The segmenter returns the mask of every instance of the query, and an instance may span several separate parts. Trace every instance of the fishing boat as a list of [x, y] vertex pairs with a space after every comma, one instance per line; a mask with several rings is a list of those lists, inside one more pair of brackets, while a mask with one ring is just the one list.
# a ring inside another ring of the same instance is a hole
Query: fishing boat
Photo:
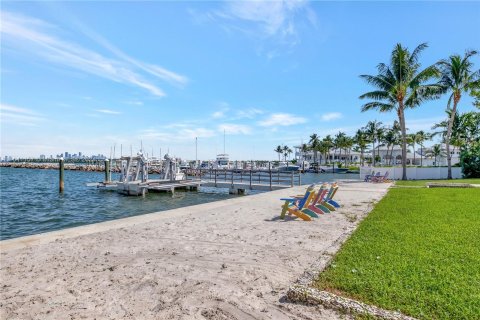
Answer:
[[230, 167], [229, 162], [229, 155], [224, 153], [222, 154], [218, 154], [216, 159], [215, 166], [216, 169], [227, 169]]

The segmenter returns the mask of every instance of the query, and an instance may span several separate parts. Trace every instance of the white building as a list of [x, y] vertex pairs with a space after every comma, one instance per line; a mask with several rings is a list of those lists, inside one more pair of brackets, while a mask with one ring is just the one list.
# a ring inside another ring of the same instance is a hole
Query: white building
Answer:
[[[354, 151], [348, 151], [337, 149], [333, 149], [327, 154], [327, 158], [325, 160], [325, 155], [317, 151], [317, 161], [321, 164], [329, 163], [333, 162], [337, 162], [358, 163], [361, 161], [361, 153]], [[306, 161], [310, 163], [315, 163], [315, 156], [313, 151], [302, 152], [301, 146], [294, 146], [295, 152], [294, 151], [295, 159], [299, 162]], [[371, 158], [370, 152], [364, 152], [364, 159], [366, 160]]]
[[[432, 147], [419, 148], [413, 153], [411, 149], [407, 150], [407, 157], [406, 161], [407, 165], [426, 166], [447, 166], [446, 149], [445, 144], [442, 144], [442, 154], [436, 158], [431, 155]], [[376, 165], [400, 165], [402, 162], [402, 151], [400, 146], [396, 145], [387, 149], [387, 146], [380, 145], [375, 147], [375, 157], [381, 160]], [[361, 153], [353, 151], [347, 152], [343, 150], [332, 149], [327, 156], [327, 162], [343, 162], [347, 159], [347, 163], [361, 163]], [[314, 151], [301, 152], [301, 146], [295, 146], [295, 159], [300, 162], [303, 161], [314, 162]], [[452, 165], [458, 164], [460, 161], [460, 150], [457, 148], [451, 147]], [[325, 164], [325, 156], [317, 152], [317, 161], [321, 164]], [[366, 162], [370, 162], [372, 157], [371, 151], [366, 151], [364, 154], [364, 158]]]

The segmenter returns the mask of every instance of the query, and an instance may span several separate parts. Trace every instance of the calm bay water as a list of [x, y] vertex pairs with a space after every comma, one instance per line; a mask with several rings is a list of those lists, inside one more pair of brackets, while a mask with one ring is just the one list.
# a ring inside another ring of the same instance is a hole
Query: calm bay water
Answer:
[[[63, 194], [58, 194], [58, 171], [54, 170], [7, 168], [0, 167], [0, 240], [35, 234], [126, 217], [226, 199], [234, 197], [223, 190], [215, 192], [211, 189], [206, 189], [207, 192], [177, 192], [175, 196], [165, 193], [154, 193], [148, 194], [144, 197], [129, 197], [121, 195], [115, 192], [101, 191], [94, 187], [87, 187], [86, 182], [95, 182], [103, 180], [104, 174], [99, 172], [65, 171], [65, 190]], [[339, 179], [357, 179], [359, 175], [337, 174], [304, 174], [302, 178], [302, 184]], [[113, 174], [112, 179], [117, 178]]]

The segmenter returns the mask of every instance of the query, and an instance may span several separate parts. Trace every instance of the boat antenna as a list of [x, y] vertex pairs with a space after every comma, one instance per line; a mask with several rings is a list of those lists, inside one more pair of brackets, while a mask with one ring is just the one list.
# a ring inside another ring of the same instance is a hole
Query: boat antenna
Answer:
[[130, 149], [131, 153], [130, 157], [134, 156], [133, 155], [133, 152], [132, 145], [130, 145]]
[[140, 152], [144, 153], [143, 152], [143, 142], [141, 139], [141, 147]]

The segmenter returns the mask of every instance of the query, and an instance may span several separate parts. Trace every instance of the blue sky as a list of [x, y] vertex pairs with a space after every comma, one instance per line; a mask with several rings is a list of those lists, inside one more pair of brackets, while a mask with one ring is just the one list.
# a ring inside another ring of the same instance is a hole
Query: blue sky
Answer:
[[[425, 67], [456, 52], [462, 54], [467, 49], [480, 49], [478, 26], [480, 19], [480, 3], [474, 2], [207, 2], [50, 2], [2, 2], [1, 49], [1, 156], [39, 156], [65, 152], [109, 155], [111, 146], [116, 145], [117, 155], [122, 144], [124, 150], [139, 149], [141, 140], [147, 152], [157, 156], [160, 148], [182, 158], [194, 159], [197, 136], [199, 158], [212, 159], [223, 150], [223, 132], [226, 131], [226, 151], [234, 159], [277, 159], [273, 150], [277, 144], [297, 145], [314, 132], [322, 136], [342, 131], [352, 134], [370, 120], [376, 119], [390, 125], [396, 114], [361, 113], [359, 95], [372, 89], [358, 78], [359, 74], [375, 74], [375, 66], [380, 62], [387, 62], [393, 46], [398, 42], [412, 49], [421, 42], [429, 42], [421, 60]], [[443, 119], [446, 100], [441, 99], [407, 112], [407, 127], [412, 130], [429, 129], [433, 123]], [[471, 100], [465, 96], [460, 105], [460, 111], [472, 111]], [[474, 61], [480, 67], [478, 55]]]

